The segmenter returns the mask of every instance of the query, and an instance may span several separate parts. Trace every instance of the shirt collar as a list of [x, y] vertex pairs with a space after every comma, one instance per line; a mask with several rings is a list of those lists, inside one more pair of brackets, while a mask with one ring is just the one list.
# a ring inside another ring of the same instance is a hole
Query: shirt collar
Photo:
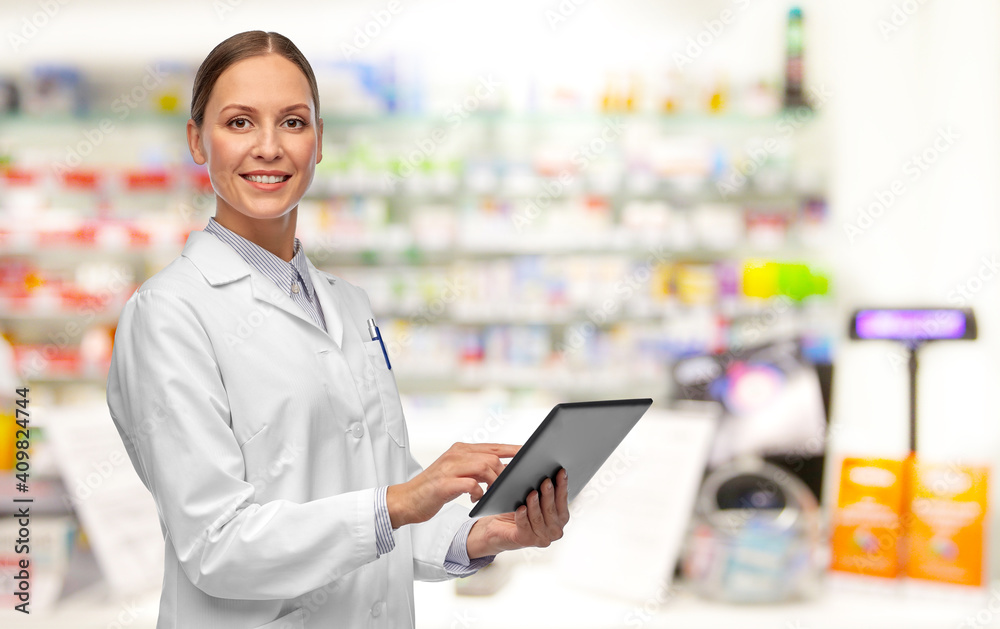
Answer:
[[306, 296], [311, 299], [314, 291], [303, 246], [298, 238], [294, 237], [294, 252], [291, 262], [287, 262], [265, 249], [225, 227], [211, 217], [204, 231], [211, 233], [230, 246], [251, 266], [272, 280], [283, 291], [291, 296], [291, 287], [298, 275], [306, 291]]

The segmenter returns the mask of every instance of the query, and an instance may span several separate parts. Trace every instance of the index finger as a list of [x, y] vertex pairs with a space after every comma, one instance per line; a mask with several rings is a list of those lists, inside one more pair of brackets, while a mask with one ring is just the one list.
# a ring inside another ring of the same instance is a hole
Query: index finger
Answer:
[[508, 458], [512, 457], [521, 449], [521, 445], [493, 443], [477, 443], [475, 444], [470, 444], [472, 452], [493, 454], [501, 458]]

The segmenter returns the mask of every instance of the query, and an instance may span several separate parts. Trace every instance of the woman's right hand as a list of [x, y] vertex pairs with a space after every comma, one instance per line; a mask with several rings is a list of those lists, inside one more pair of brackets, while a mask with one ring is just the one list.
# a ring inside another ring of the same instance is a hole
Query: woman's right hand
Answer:
[[500, 459], [513, 457], [522, 446], [508, 444], [488, 443], [458, 443], [454, 444], [443, 454], [420, 473], [405, 483], [388, 486], [386, 496], [391, 524], [394, 529], [407, 524], [414, 524], [429, 520], [447, 503], [467, 492], [474, 503], [485, 494], [479, 483], [486, 483], [488, 489], [506, 466]]

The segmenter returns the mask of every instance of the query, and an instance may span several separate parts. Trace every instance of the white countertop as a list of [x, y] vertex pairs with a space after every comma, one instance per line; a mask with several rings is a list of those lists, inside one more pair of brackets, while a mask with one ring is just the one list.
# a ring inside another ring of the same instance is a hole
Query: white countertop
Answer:
[[[644, 605], [563, 586], [553, 565], [513, 565], [511, 579], [496, 595], [482, 597], [456, 596], [454, 582], [415, 583], [417, 623], [418, 629], [508, 629], [513, 626], [529, 629], [607, 629], [624, 627], [702, 629], [737, 627], [741, 629], [950, 629], [1000, 627], [1000, 595], [973, 601], [948, 601], [926, 596], [918, 598], [900, 591], [889, 595], [882, 587], [868, 592], [852, 592], [828, 586], [817, 600], [783, 605], [739, 606], [708, 602], [682, 591], [661, 606], [653, 600]], [[119, 602], [106, 600], [106, 588], [99, 584], [62, 601], [52, 613], [26, 616], [8, 609], [0, 610], [0, 626], [12, 629], [104, 629], [115, 626], [143, 629], [155, 629], [159, 592], [154, 591]]]

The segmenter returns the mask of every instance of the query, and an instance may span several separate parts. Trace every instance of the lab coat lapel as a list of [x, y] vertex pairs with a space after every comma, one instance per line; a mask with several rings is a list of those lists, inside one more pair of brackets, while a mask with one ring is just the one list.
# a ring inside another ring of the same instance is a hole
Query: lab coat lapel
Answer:
[[345, 321], [349, 318], [340, 306], [342, 300], [337, 298], [335, 294], [337, 290], [336, 279], [320, 272], [311, 264], [307, 263], [314, 289], [318, 297], [321, 308], [324, 314], [328, 334], [337, 345], [343, 348], [343, 340], [345, 333]]
[[251, 279], [251, 293], [255, 299], [269, 304], [301, 320], [321, 333], [324, 332], [302, 308], [276, 286], [274, 282], [249, 265], [228, 245], [209, 232], [200, 230], [190, 232], [182, 255], [191, 260], [211, 285], [217, 286], [231, 282], [249, 275]]
[[253, 269], [251, 273], [251, 286], [253, 297], [258, 300], [263, 301], [300, 319], [310, 326], [322, 331], [307, 313], [286, 294], [281, 291], [272, 280]]
[[[347, 289], [339, 279], [319, 271], [309, 262], [309, 269], [313, 283], [326, 319], [327, 327], [331, 337], [340, 346], [342, 355], [359, 386], [364, 386], [369, 373], [367, 366], [367, 356], [363, 344], [362, 330], [358, 327], [362, 322], [356, 320], [356, 314], [350, 306], [350, 301], [344, 293]], [[334, 319], [325, 313], [336, 313], [340, 319], [337, 326]]]

